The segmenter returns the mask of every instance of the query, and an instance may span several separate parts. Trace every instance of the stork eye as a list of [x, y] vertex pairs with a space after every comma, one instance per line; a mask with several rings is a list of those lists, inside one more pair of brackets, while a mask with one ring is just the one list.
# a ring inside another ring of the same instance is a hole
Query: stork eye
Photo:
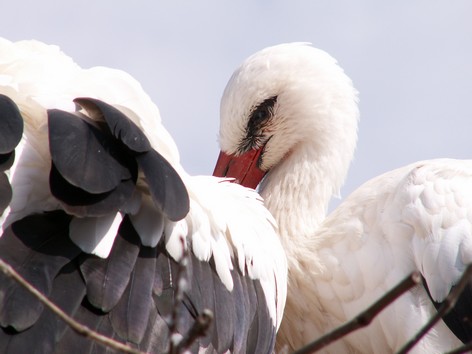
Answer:
[[268, 118], [270, 113], [268, 108], [267, 106], [263, 106], [254, 112], [251, 119], [255, 125], [257, 125]]
[[273, 113], [273, 109], [277, 100], [277, 96], [272, 97], [265, 100], [253, 109], [249, 122], [249, 131], [255, 128], [259, 128], [264, 122], [270, 118]]
[[274, 114], [274, 108], [277, 101], [277, 96], [272, 96], [253, 108], [250, 114], [249, 120], [246, 127], [246, 135], [241, 141], [239, 145], [239, 152], [242, 153], [256, 147], [260, 147], [267, 138], [264, 134], [264, 126], [271, 118]]

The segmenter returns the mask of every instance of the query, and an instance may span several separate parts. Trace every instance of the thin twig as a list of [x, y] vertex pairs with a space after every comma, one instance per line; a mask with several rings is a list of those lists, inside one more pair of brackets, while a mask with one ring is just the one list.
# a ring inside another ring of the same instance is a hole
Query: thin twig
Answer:
[[421, 330], [404, 345], [397, 354], [402, 354], [406, 353], [421, 340], [422, 337], [454, 307], [460, 295], [466, 286], [469, 282], [472, 276], [472, 265], [468, 265], [464, 272], [459, 281], [446, 298], [440, 307], [437, 312], [421, 329]]
[[81, 335], [89, 338], [104, 346], [127, 353], [134, 354], [146, 354], [146, 353], [130, 347], [122, 343], [100, 334], [81, 324], [68, 315], [33, 286], [20, 275], [9, 265], [0, 258], [0, 269], [4, 274], [13, 279], [25, 288], [50, 310], [65, 322], [76, 332]]
[[358, 329], [362, 328], [370, 324], [373, 319], [385, 308], [410, 289], [421, 282], [421, 277], [419, 272], [413, 272], [407, 277], [368, 308], [364, 311], [348, 322], [316, 340], [316, 341], [310, 343], [304, 347], [297, 350], [292, 354], [304, 354], [313, 353], [325, 347], [335, 341]]
[[176, 273], [174, 285], [174, 303], [169, 326], [170, 340], [168, 354], [177, 354], [185, 352], [199, 337], [205, 336], [207, 331], [213, 320], [213, 313], [208, 309], [204, 309], [201, 314], [197, 316], [194, 323], [185, 335], [183, 335], [177, 332], [177, 322], [179, 315], [179, 303], [183, 300], [185, 291], [188, 285], [188, 280], [186, 276], [188, 271], [189, 253], [185, 243], [185, 239], [181, 236], [180, 240], [182, 248], [182, 256], [178, 263], [178, 267]]
[[182, 339], [177, 347], [178, 353], [181, 353], [188, 349], [194, 343], [197, 338], [205, 336], [207, 331], [211, 324], [213, 320], [213, 313], [209, 309], [205, 309], [195, 320], [193, 325]]
[[177, 323], [179, 315], [179, 304], [183, 299], [184, 293], [186, 286], [186, 274], [188, 262], [188, 250], [186, 246], [185, 239], [182, 237], [179, 238], [182, 248], [182, 256], [178, 263], [178, 266], [176, 274], [176, 278], [174, 284], [174, 301], [169, 328], [170, 339], [169, 344], [169, 348], [168, 353], [173, 354], [179, 353], [179, 347], [181, 339], [181, 335], [177, 331]]

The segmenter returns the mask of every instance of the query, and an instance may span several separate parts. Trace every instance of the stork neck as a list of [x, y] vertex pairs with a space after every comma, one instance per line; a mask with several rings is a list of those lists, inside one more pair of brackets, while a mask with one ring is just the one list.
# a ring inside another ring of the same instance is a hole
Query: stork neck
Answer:
[[333, 194], [337, 193], [346, 173], [347, 167], [339, 172], [339, 164], [333, 163], [334, 156], [323, 156], [317, 147], [308, 145], [301, 145], [294, 150], [277, 166], [267, 175], [260, 188], [260, 192], [265, 201], [266, 206], [278, 222], [280, 236], [293, 244], [295, 238], [306, 238], [314, 234], [326, 215], [329, 202]]
[[[345, 177], [351, 156], [337, 154], [335, 150], [323, 150], [316, 146], [299, 146], [266, 176], [260, 187], [260, 194], [264, 198], [265, 204], [276, 220], [279, 228], [278, 232], [286, 254], [288, 263], [289, 283], [286, 306], [286, 314], [279, 330], [278, 339], [278, 345], [289, 345], [291, 349], [296, 349], [325, 332], [327, 328], [332, 328], [328, 318], [324, 316], [322, 306], [317, 298], [316, 277], [321, 266], [316, 249], [318, 235], [317, 231], [326, 216], [329, 202], [333, 194], [337, 193]], [[299, 316], [308, 312], [310, 315], [301, 320]]]

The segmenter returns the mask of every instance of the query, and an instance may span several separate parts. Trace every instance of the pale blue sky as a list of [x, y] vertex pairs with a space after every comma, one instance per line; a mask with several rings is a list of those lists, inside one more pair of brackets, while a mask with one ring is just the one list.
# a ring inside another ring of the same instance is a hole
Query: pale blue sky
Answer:
[[130, 1], [106, 0], [59, 1], [45, 0], [38, 1], [8, 0], [1, 5], [0, 36], [13, 40], [33, 38], [58, 45], [84, 67], [104, 65], [126, 70], [138, 79], [160, 108], [164, 123], [178, 144], [184, 166], [191, 174], [211, 174], [218, 151], [216, 139], [218, 124], [219, 100], [223, 89], [234, 68], [247, 56], [266, 46], [289, 41], [309, 41], [336, 57], [360, 92], [361, 119], [358, 150], [343, 192], [344, 197], [364, 181], [383, 172], [416, 160], [438, 157], [468, 158], [472, 156], [472, 1], [460, 0], [340, 1], [190, 1]]

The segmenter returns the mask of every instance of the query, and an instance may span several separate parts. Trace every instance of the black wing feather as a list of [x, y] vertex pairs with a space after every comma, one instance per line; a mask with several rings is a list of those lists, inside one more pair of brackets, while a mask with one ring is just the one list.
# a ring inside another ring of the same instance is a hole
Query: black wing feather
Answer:
[[49, 177], [50, 189], [53, 196], [60, 200], [64, 210], [71, 214], [82, 217], [89, 216], [94, 217], [106, 215], [126, 208], [126, 204], [130, 199], [135, 191], [135, 185], [133, 180], [124, 180], [114, 189], [108, 192], [96, 194], [88, 192], [69, 183], [58, 171], [54, 163], [52, 163]]
[[[57, 110], [48, 110], [50, 144], [50, 148], [53, 165], [50, 176], [52, 194], [64, 203], [64, 206], [68, 212], [81, 216], [98, 216], [104, 213], [123, 208], [134, 191], [133, 186], [137, 178], [137, 164], [145, 176], [154, 203], [169, 220], [176, 221], [181, 220], [189, 212], [189, 196], [182, 179], [172, 166], [159, 153], [152, 149], [146, 137], [133, 122], [117, 109], [101, 101], [83, 98], [76, 101], [90, 110], [94, 108], [100, 111], [108, 125], [109, 130], [97, 127], [86, 121], [81, 115]], [[77, 204], [84, 204], [83, 208], [77, 207]], [[128, 127], [130, 132], [125, 131]]]
[[[192, 311], [200, 314], [204, 309], [208, 309], [213, 313], [215, 313], [215, 302], [213, 297], [215, 292], [214, 287], [214, 279], [212, 275], [212, 269], [208, 263], [199, 261], [193, 254], [192, 257], [193, 262], [192, 273], [193, 275], [190, 289], [187, 297], [192, 304]], [[209, 347], [216, 335], [216, 324], [213, 320], [208, 329], [206, 337], [202, 338], [201, 342], [204, 347]]]
[[91, 98], [77, 98], [73, 101], [86, 110], [90, 115], [95, 116], [95, 112], [100, 112], [101, 117], [106, 121], [112, 135], [117, 139], [121, 141], [131, 150], [138, 153], [150, 151], [152, 148], [148, 140], [139, 127], [124, 114], [116, 108], [100, 100]]
[[[63, 267], [81, 251], [69, 238], [63, 236], [67, 234], [70, 217], [60, 212], [46, 215], [29, 216], [15, 223], [6, 230], [0, 240], [0, 257], [16, 269], [23, 277], [44, 294], [49, 294], [52, 287], [53, 280]], [[11, 326], [18, 330], [22, 330], [32, 325], [37, 320], [44, 306], [26, 290], [14, 281], [1, 281], [0, 295], [0, 308], [4, 309], [0, 314], [0, 323], [4, 326]]]
[[[53, 353], [57, 354], [61, 353], [74, 354], [87, 354], [97, 352], [92, 350], [101, 348], [104, 353], [104, 347], [97, 347], [95, 342], [75, 332], [69, 327], [67, 327], [62, 337], [57, 342]], [[94, 308], [85, 300], [83, 300], [81, 305], [73, 316], [75, 320], [93, 330], [98, 332], [103, 322], [108, 320], [106, 314]], [[105, 335], [111, 335], [110, 331], [106, 333], [102, 331], [98, 333]]]
[[126, 290], [117, 306], [111, 313], [111, 321], [114, 329], [119, 336], [128, 342], [138, 344], [143, 340], [148, 322], [151, 307], [153, 306], [152, 295], [153, 282], [149, 280], [154, 279], [157, 248], [142, 247]]
[[4, 214], [3, 213], [8, 206], [11, 201], [12, 195], [12, 191], [9, 180], [5, 174], [6, 173], [0, 172], [0, 216]]
[[[4, 154], [0, 154], [0, 171], [4, 171], [8, 169], [12, 166], [15, 159], [15, 150], [12, 151]], [[1, 136], [0, 134], [0, 139], [4, 138], [3, 137], [3, 133]]]
[[[27, 353], [31, 352], [32, 343], [35, 344], [34, 350], [35, 354], [48, 354], [53, 352], [56, 344], [56, 340], [62, 336], [67, 327], [66, 323], [50, 310], [45, 308], [37, 322], [31, 329], [5, 339], [5, 343], [8, 344], [8, 349], [6, 348], [0, 352], [4, 353], [8, 352], [15, 353]], [[63, 269], [56, 279], [51, 293], [50, 300], [62, 309], [66, 313], [70, 315], [77, 310], [85, 294], [85, 286], [79, 274], [70, 265], [63, 268]], [[65, 298], [64, 294], [69, 294]], [[50, 335], [55, 332], [55, 336]]]
[[12, 190], [8, 179], [4, 172], [3, 172], [11, 167], [15, 158], [15, 152], [14, 150], [20, 141], [23, 133], [23, 120], [17, 105], [8, 97], [0, 93], [0, 216], [3, 215], [4, 210], [8, 207], [12, 197]]
[[215, 309], [214, 311], [215, 337], [212, 342], [217, 351], [221, 353], [225, 352], [232, 347], [233, 341], [233, 335], [235, 330], [234, 325], [236, 314], [236, 310], [234, 304], [234, 298], [218, 277], [216, 271], [212, 271], [211, 274], [213, 278], [214, 292], [213, 296]]
[[138, 155], [136, 159], [140, 168], [145, 175], [154, 204], [161, 210], [167, 218], [173, 221], [178, 221], [185, 217], [189, 210], [190, 201], [187, 190], [181, 178], [172, 166], [157, 152], [151, 149], [151, 151]]
[[152, 306], [150, 310], [148, 325], [146, 331], [145, 335], [142, 341], [139, 346], [140, 351], [159, 353], [164, 353], [168, 348], [168, 344], [169, 332], [168, 323], [159, 315], [155, 306]]
[[96, 194], [108, 192], [117, 187], [122, 180], [132, 179], [132, 175], [120, 156], [120, 152], [109, 136], [85, 121], [75, 114], [54, 109], [48, 111], [49, 138], [51, 157], [58, 171], [69, 183], [86, 191]]
[[[73, 217], [101, 216], [119, 211], [126, 215], [130, 210], [127, 202], [134, 199], [134, 193], [141, 193], [142, 187], [136, 188], [138, 176], [143, 176], [154, 203], [162, 213], [156, 217], [177, 221], [184, 217], [189, 209], [189, 196], [181, 177], [160, 154], [153, 150], [142, 132], [121, 112], [101, 101], [90, 99], [80, 99], [76, 102], [85, 108], [96, 121], [81, 115], [55, 110], [48, 111], [50, 150], [53, 162], [49, 173], [51, 191], [61, 203], [63, 210], [31, 215], [12, 223], [4, 232], [0, 240], [0, 256], [30, 282], [79, 322], [102, 334], [145, 351], [162, 352], [168, 349], [170, 337], [169, 325], [173, 307], [178, 310], [177, 329], [183, 335], [192, 326], [197, 316], [207, 309], [215, 313], [215, 319], [205, 337], [198, 339], [189, 350], [194, 354], [203, 348], [208, 352], [220, 352], [228, 350], [234, 353], [271, 353], [274, 345], [275, 328], [266, 308], [264, 295], [258, 282], [245, 277], [237, 270], [233, 270], [234, 290], [228, 292], [217, 275], [212, 261], [200, 261], [190, 252], [188, 267], [185, 273], [187, 284], [183, 299], [174, 303], [179, 265], [166, 251], [164, 236], [154, 248], [143, 246], [128, 216], [124, 216], [109, 256], [103, 259], [82, 252], [69, 238], [69, 226]], [[32, 351], [33, 345], [36, 353], [108, 353], [113, 351], [76, 333], [12, 280], [0, 274], [0, 352], [9, 354]], [[11, 191], [8, 180], [0, 178], [0, 206], [8, 205]], [[17, 113], [9, 101], [0, 99], [0, 112], [10, 110], [15, 118]], [[10, 150], [3, 160], [3, 169], [9, 168], [14, 158], [14, 151]], [[10, 144], [14, 148], [18, 137]]]
[[16, 104], [8, 97], [0, 93], [0, 155], [11, 153], [18, 144], [21, 139], [23, 132], [23, 120], [20, 112]]
[[95, 307], [105, 312], [110, 311], [118, 302], [127, 287], [139, 253], [140, 247], [139, 237], [136, 233], [132, 234], [126, 231], [130, 230], [129, 223], [122, 223], [112, 251], [107, 259], [102, 259], [98, 257], [87, 255], [81, 264], [80, 269], [87, 286], [87, 296], [90, 303]]
[[[472, 283], [469, 282], [460, 295], [453, 309], [443, 317], [443, 320], [452, 332], [464, 343], [468, 343], [472, 341]], [[443, 303], [434, 301], [431, 296], [431, 295], [424, 279], [422, 284], [424, 284], [428, 294], [436, 309], [439, 309]]]
[[233, 331], [234, 335], [233, 343], [234, 351], [239, 352], [245, 350], [247, 343], [247, 335], [253, 315], [251, 317], [251, 308], [247, 291], [246, 282], [242, 279], [242, 275], [233, 269], [232, 274], [234, 285], [234, 296], [233, 296], [235, 312], [234, 327], [239, 329], [237, 331]]
[[255, 353], [262, 352], [266, 352], [269, 348], [273, 348], [275, 344], [275, 330], [269, 331], [266, 329], [271, 327], [272, 323], [272, 320], [268, 312], [267, 305], [265, 300], [265, 296], [263, 292], [262, 287], [259, 281], [254, 281], [254, 286], [257, 299], [257, 309], [255, 313], [254, 319], [250, 329], [249, 330], [250, 333], [257, 333], [257, 338], [253, 338], [249, 337], [247, 342], [251, 342], [257, 343], [255, 347]]

